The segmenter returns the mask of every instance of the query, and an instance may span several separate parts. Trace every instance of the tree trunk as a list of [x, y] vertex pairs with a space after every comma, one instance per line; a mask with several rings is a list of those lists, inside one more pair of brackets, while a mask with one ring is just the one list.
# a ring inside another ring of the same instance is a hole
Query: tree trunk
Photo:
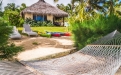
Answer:
[[113, 0], [111, 0], [110, 3], [110, 7], [109, 12], [110, 10], [110, 15], [113, 14], [114, 10], [113, 4]]

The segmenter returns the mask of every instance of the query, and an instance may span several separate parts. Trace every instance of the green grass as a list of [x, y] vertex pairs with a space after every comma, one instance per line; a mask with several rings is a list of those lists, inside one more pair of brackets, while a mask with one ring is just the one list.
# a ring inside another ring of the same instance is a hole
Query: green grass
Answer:
[[[69, 31], [67, 27], [31, 27], [32, 30], [38, 32], [43, 32], [44, 34], [45, 31], [54, 32], [69, 32]], [[24, 30], [23, 29], [23, 27], [18, 27], [17, 29], [20, 31]]]

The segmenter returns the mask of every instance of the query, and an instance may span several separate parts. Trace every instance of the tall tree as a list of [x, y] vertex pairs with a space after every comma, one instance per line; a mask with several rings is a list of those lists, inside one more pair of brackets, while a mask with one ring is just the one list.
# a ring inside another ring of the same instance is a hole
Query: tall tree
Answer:
[[2, 1], [4, 0], [0, 0], [0, 11], [2, 11]]
[[100, 12], [104, 12], [105, 13], [106, 12], [107, 14], [107, 10], [109, 14], [113, 14], [115, 10], [114, 9], [115, 5], [121, 1], [119, 0], [87, 0], [86, 2], [87, 6], [86, 6], [89, 10], [93, 11], [91, 10], [96, 10]]
[[72, 8], [71, 4], [67, 4], [66, 6], [63, 4], [57, 4], [56, 6], [60, 9], [68, 13], [69, 14], [73, 13], [72, 12]]
[[71, 0], [72, 7], [72, 11], [74, 8], [74, 4], [77, 2], [84, 2], [81, 0]]
[[63, 5], [65, 4], [57, 4], [56, 6], [60, 9], [64, 11], [66, 11], [66, 6]]
[[[72, 10], [74, 9], [74, 4], [77, 2], [81, 2], [82, 4], [83, 0], [71, 0]], [[54, 0], [54, 2], [58, 2], [60, 0]]]
[[16, 6], [15, 3], [8, 3], [6, 7], [3, 8], [6, 10], [10, 10], [14, 11], [18, 10], [19, 6]]
[[[106, 13], [107, 11], [108, 10], [110, 14], [113, 14], [114, 10], [114, 8], [115, 4], [119, 2], [121, 0], [71, 0], [72, 10], [74, 9], [74, 4], [77, 2], [81, 4], [84, 3], [86, 4], [86, 7], [85, 8], [89, 10], [87, 11], [92, 11], [96, 10], [100, 12]], [[57, 2], [58, 1], [60, 0], [53, 0]]]
[[21, 11], [27, 7], [25, 3], [22, 3], [20, 7], [20, 11]]
[[20, 15], [20, 13], [25, 7], [26, 9], [26, 4], [22, 3], [24, 4], [20, 4], [22, 5], [20, 6], [15, 5], [15, 3], [8, 3], [6, 7], [5, 8], [4, 15], [4, 19], [8, 22], [9, 22], [10, 25], [18, 26], [22, 26], [22, 25], [24, 21]]

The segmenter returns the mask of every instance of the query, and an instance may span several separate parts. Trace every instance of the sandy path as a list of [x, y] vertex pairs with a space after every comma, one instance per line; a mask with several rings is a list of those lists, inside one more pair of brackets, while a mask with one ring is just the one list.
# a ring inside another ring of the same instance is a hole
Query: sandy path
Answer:
[[[59, 53], [63, 53], [69, 51], [73, 48], [73, 40], [72, 42], [71, 37], [56, 37], [50, 38], [36, 37], [25, 37], [25, 36], [20, 40], [10, 40], [10, 42], [12, 42], [19, 46], [23, 46], [25, 51], [22, 52], [18, 54], [17, 58], [16, 56], [17, 59], [26, 61], [35, 59], [40, 58], [41, 58], [45, 57], [49, 55], [53, 55]], [[34, 44], [35, 43], [37, 44]]]

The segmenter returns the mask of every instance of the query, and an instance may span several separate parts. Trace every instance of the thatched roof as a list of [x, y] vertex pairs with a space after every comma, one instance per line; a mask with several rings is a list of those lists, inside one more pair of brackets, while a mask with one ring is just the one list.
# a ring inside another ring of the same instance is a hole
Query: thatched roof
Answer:
[[68, 16], [68, 13], [65, 12], [47, 3], [43, 0], [39, 0], [38, 2], [26, 8], [21, 12], [24, 13], [30, 13], [34, 14], [47, 15], [47, 14], [57, 16]]

